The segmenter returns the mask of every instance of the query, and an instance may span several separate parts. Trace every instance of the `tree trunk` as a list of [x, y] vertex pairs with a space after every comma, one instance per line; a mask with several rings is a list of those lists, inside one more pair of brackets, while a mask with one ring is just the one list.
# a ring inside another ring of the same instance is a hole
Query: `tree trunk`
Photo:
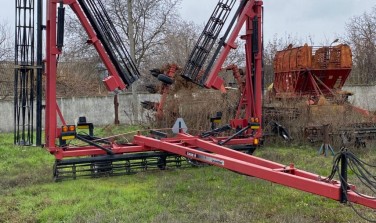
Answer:
[[119, 115], [117, 114], [119, 114], [118, 110], [119, 106], [118, 100], [118, 96], [116, 93], [114, 96], [114, 110], [115, 116], [114, 123], [115, 125], [119, 125], [120, 123], [119, 119]]
[[[128, 24], [128, 32], [130, 47], [130, 54], [131, 58], [135, 63], [136, 65], [135, 50], [135, 46], [134, 27], [133, 12], [133, 8], [132, 3], [133, 5], [133, 0], [127, 0], [127, 4]], [[138, 103], [139, 105], [137, 94], [137, 82], [132, 83], [132, 105], [133, 121], [137, 123], [139, 119], [138, 114], [139, 114], [138, 109]]]

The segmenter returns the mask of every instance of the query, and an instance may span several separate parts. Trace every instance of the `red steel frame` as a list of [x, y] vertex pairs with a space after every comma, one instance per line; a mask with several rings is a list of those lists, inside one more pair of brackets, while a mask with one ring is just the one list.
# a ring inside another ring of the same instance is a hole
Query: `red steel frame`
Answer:
[[[218, 142], [228, 137], [211, 137], [204, 139], [184, 133], [180, 133], [174, 138], [157, 139], [140, 135], [136, 135], [132, 144], [124, 145], [113, 144], [107, 147], [115, 154], [148, 151], [166, 151], [244, 174], [256, 177], [283, 185], [337, 200], [341, 200], [341, 184], [337, 181], [328, 181], [317, 175], [296, 169], [293, 164], [286, 166], [249, 155], [218, 145]], [[238, 114], [234, 122], [248, 122], [247, 117], [257, 117], [261, 122], [262, 66], [262, 1], [249, 0], [244, 8], [234, 29], [228, 41], [204, 86], [219, 89], [223, 82], [217, 75], [231, 48], [235, 48], [234, 42], [242, 26], [246, 23], [246, 35], [242, 38], [246, 40], [247, 63], [246, 78], [246, 85], [242, 97], [242, 105], [246, 107], [246, 113], [245, 118], [241, 119]], [[46, 118], [45, 122], [46, 148], [58, 159], [73, 157], [97, 155], [105, 155], [106, 152], [93, 146], [71, 147], [63, 149], [56, 146], [55, 141], [60, 135], [61, 129], [57, 127], [57, 116], [59, 115], [62, 123], [65, 123], [56, 103], [56, 69], [57, 55], [61, 53], [56, 46], [56, 14], [57, 0], [47, 1], [47, 56], [46, 60], [47, 66]], [[77, 15], [111, 75], [105, 82], [109, 89], [125, 88], [105, 51], [79, 6], [76, 0], [64, 0], [63, 3], [69, 5]], [[251, 35], [253, 31], [252, 20], [256, 15], [258, 19], [259, 45], [260, 52], [254, 55], [255, 74], [251, 69], [251, 62], [252, 42]], [[371, 208], [376, 209], [376, 200], [348, 191], [348, 200]], [[253, 137], [230, 140], [226, 145], [247, 144], [253, 144]], [[261, 135], [261, 129], [257, 134]]]
[[[252, 0], [247, 2], [239, 16], [238, 20], [233, 29], [224, 48], [219, 56], [208, 77], [204, 85], [208, 88], [221, 89], [224, 81], [218, 76], [218, 74], [222, 67], [231, 49], [238, 48], [235, 42], [242, 28], [245, 24], [245, 35], [241, 37], [245, 42], [246, 64], [246, 80], [245, 87], [242, 94], [235, 119], [231, 120], [231, 126], [234, 128], [239, 127], [245, 127], [251, 118], [257, 118], [261, 124], [262, 122], [262, 48], [262, 40], [263, 36], [262, 29], [262, 6], [263, 2], [261, 1]], [[259, 39], [258, 44], [258, 52], [252, 55], [252, 35], [255, 29], [258, 31], [257, 35]], [[258, 21], [258, 27], [254, 27], [252, 22], [255, 17]], [[262, 133], [261, 127], [257, 132], [256, 137], [260, 137]], [[245, 113], [243, 117], [241, 117], [241, 111], [244, 107]], [[254, 60], [251, 59], [253, 55]]]
[[[158, 120], [162, 120], [163, 116], [163, 109], [167, 99], [168, 94], [170, 89], [170, 85], [163, 83], [162, 82], [161, 91], [160, 89], [161, 98], [159, 103], [156, 103], [156, 117]], [[166, 75], [171, 78], [173, 79], [175, 76], [176, 71], [178, 68], [179, 67], [175, 64], [170, 64], [169, 63], [168, 68]]]
[[117, 89], [122, 90], [127, 86], [123, 83], [109, 57], [97, 37], [94, 31], [76, 0], [48, 0], [46, 4], [47, 8], [46, 31], [47, 29], [46, 44], [46, 107], [45, 124], [46, 146], [51, 151], [56, 151], [55, 142], [59, 135], [61, 130], [57, 126], [57, 117], [56, 113], [58, 112], [62, 123], [65, 123], [56, 103], [56, 83], [57, 61], [57, 57], [61, 52], [56, 45], [56, 36], [57, 28], [56, 24], [57, 20], [57, 3], [68, 4], [77, 16], [88, 35], [90, 43], [94, 46], [111, 76], [106, 77], [103, 81], [109, 91], [113, 91]]
[[[252, 176], [286, 186], [322, 196], [339, 201], [341, 198], [341, 186], [340, 182], [334, 180], [328, 181], [318, 175], [303, 171], [295, 168], [293, 164], [287, 166], [259, 158], [221, 146], [212, 143], [184, 133], [180, 133], [175, 139], [165, 139], [159, 140], [144, 136], [139, 135], [134, 138], [135, 143], [139, 143], [151, 150], [161, 150], [184, 156], [193, 159], [212, 164], [212, 165], [231, 170], [250, 176]], [[376, 200], [365, 195], [361, 196], [349, 190], [347, 196], [348, 201], [366, 206], [371, 208], [376, 209]], [[194, 149], [196, 148], [206, 149], [205, 151]], [[351, 189], [356, 190], [355, 186], [351, 185]]]
[[[47, 2], [47, 29], [46, 65], [47, 69], [46, 76], [46, 105], [45, 130], [46, 140], [45, 147], [58, 159], [62, 159], [68, 157], [74, 157], [106, 154], [105, 151], [93, 146], [89, 146], [62, 148], [56, 145], [56, 140], [60, 137], [61, 129], [57, 124], [59, 118], [62, 125], [66, 124], [64, 119], [56, 102], [56, 84], [57, 56], [62, 53], [56, 46], [56, 30], [57, 32], [56, 22], [57, 4], [61, 2], [69, 6], [77, 16], [88, 35], [89, 39], [89, 43], [93, 44], [110, 74], [104, 81], [105, 85], [109, 90], [122, 89], [126, 87], [120, 78], [105, 50], [96, 36], [95, 32], [83, 12], [76, 0], [52, 0]], [[260, 71], [256, 72], [258, 84], [251, 84], [251, 69], [248, 69], [247, 76], [249, 89], [243, 93], [242, 101], [242, 105], [246, 105], [246, 118], [235, 117], [237, 118], [231, 121], [234, 127], [245, 127], [249, 121], [249, 117], [257, 117], [261, 123], [261, 69], [255, 69]], [[220, 56], [223, 60], [222, 63], [217, 63], [214, 67], [215, 70], [220, 70], [224, 60], [227, 56], [230, 50], [228, 47], [230, 42], [234, 42], [242, 26], [246, 22], [247, 26], [246, 43], [251, 46], [252, 23], [250, 21], [257, 11], [259, 18], [261, 22], [261, 7], [262, 3], [258, 3], [258, 1], [251, 1], [246, 5], [245, 9], [236, 25], [237, 33], [233, 32], [228, 43]], [[120, 154], [130, 152], [137, 152], [148, 151], [144, 147], [136, 145], [119, 145], [115, 144], [103, 147], [111, 149], [114, 154]], [[257, 132], [257, 136], [250, 136], [246, 138], [234, 138], [225, 145], [240, 145], [245, 144], [250, 145], [254, 144], [254, 139], [261, 137], [261, 127]], [[228, 137], [210, 137], [210, 141], [216, 143]], [[209, 80], [215, 79], [220, 80], [217, 74], [211, 74]], [[260, 85], [256, 90], [257, 96], [253, 95], [253, 86]], [[260, 68], [261, 66], [261, 53], [260, 52], [257, 60]], [[173, 73], [176, 67], [172, 66], [168, 73]], [[250, 55], [247, 59], [247, 65], [251, 64]], [[259, 34], [261, 37], [261, 23], [259, 23]], [[255, 130], [247, 130], [248, 135]], [[261, 41], [258, 48], [261, 49]]]

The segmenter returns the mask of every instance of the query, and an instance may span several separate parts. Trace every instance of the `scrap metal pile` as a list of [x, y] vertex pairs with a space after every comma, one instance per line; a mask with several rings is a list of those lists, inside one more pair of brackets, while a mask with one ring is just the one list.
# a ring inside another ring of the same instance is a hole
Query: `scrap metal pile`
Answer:
[[[324, 134], [322, 130], [324, 125], [332, 125], [330, 135], [336, 137], [331, 137], [332, 142], [339, 146], [342, 143], [339, 136], [344, 134], [349, 135], [349, 132], [356, 132], [360, 134], [367, 131], [367, 137], [355, 136], [356, 140], [355, 146], [359, 147], [359, 139], [364, 138], [371, 139], [375, 138], [372, 132], [361, 126], [370, 126], [374, 125], [376, 120], [374, 116], [365, 110], [351, 105], [347, 99], [353, 94], [342, 89], [352, 69], [352, 55], [350, 47], [345, 44], [341, 44], [334, 46], [310, 46], [306, 44], [304, 46], [296, 47], [289, 47], [276, 53], [274, 61], [274, 82], [269, 88], [267, 94], [267, 98], [264, 102], [264, 120], [272, 120], [282, 124], [287, 127], [295, 138], [306, 139], [312, 142], [320, 141], [324, 141]], [[364, 139], [360, 144], [365, 145]], [[363, 125], [356, 125], [361, 122]]]

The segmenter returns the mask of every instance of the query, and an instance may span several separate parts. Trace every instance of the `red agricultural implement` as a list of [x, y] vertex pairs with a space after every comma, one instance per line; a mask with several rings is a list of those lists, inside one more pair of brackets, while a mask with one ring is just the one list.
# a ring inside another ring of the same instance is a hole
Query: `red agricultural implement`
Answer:
[[[64, 17], [64, 5], [69, 6], [78, 18], [89, 37], [88, 43], [94, 46], [109, 72], [109, 76], [103, 81], [109, 91], [123, 90], [128, 87], [138, 78], [139, 74], [124, 45], [119, 45], [122, 41], [100, 0], [49, 0], [46, 5], [47, 9], [46, 44], [46, 82], [45, 147], [56, 158], [54, 177], [58, 180], [83, 176], [92, 176], [126, 174], [132, 173], [138, 169], [144, 170], [154, 168], [161, 169], [186, 165], [186, 160], [205, 163], [259, 178], [343, 202], [352, 202], [376, 209], [376, 199], [359, 193], [355, 187], [347, 183], [347, 167], [355, 159], [352, 154], [345, 151], [339, 154], [330, 177], [323, 177], [297, 169], [293, 164], [284, 165], [265, 160], [236, 150], [245, 150], [251, 152], [258, 146], [263, 135], [262, 128], [262, 56], [263, 50], [262, 37], [263, 2], [254, 0], [242, 0], [223, 37], [218, 38], [236, 0], [220, 0], [216, 7], [190, 56], [182, 74], [184, 78], [206, 88], [224, 89], [223, 81], [218, 75], [231, 49], [237, 48], [235, 42], [244, 26], [246, 32], [240, 38], [245, 41], [246, 62], [245, 81], [236, 115], [229, 124], [198, 135], [191, 135], [182, 131], [173, 137], [162, 131], [151, 131], [149, 135], [136, 134], [130, 143], [118, 143], [111, 138], [96, 138], [93, 133], [93, 124], [87, 122], [85, 118], [80, 118], [76, 124], [70, 124], [63, 118], [56, 101], [56, 75], [58, 56], [62, 53]], [[219, 45], [205, 70], [204, 66], [214, 45], [219, 39]], [[83, 142], [81, 146], [70, 144], [71, 139]], [[335, 172], [339, 172], [340, 180], [333, 180]], [[82, 134], [78, 130], [88, 129], [88, 134]]]
[[[86, 122], [85, 118], [81, 118], [76, 126], [67, 124], [56, 103], [55, 83], [57, 57], [61, 52], [61, 40], [63, 19], [60, 13], [63, 9], [64, 4], [69, 5], [77, 16], [89, 37], [89, 42], [94, 45], [108, 70], [110, 75], [103, 80], [109, 90], [121, 90], [130, 85], [138, 77], [138, 72], [128, 55], [125, 47], [120, 46], [120, 50], [114, 43], [118, 36], [116, 30], [110, 25], [109, 17], [100, 1], [67, 1], [59, 2], [49, 1], [47, 5], [48, 9], [47, 22], [47, 87], [46, 110], [46, 147], [57, 159], [55, 167], [55, 177], [59, 179], [66, 177], [75, 177], [79, 173], [93, 174], [103, 172], [101, 162], [107, 163], [109, 161], [113, 167], [115, 162], [121, 163], [119, 168], [127, 172], [133, 165], [131, 160], [136, 160], [134, 165], [139, 166], [144, 169], [154, 166], [162, 169], [168, 164], [181, 165], [181, 156], [155, 148], [150, 148], [140, 143], [119, 144], [107, 139], [100, 139], [93, 136], [92, 132], [93, 124]], [[255, 2], [243, 1], [237, 12], [239, 19], [236, 23], [235, 16], [231, 23], [235, 25], [227, 43], [219, 47], [217, 54], [221, 51], [220, 59], [212, 66], [216, 72], [220, 69], [231, 47], [236, 47], [234, 43], [241, 28], [245, 23], [249, 27], [245, 36], [247, 43], [247, 51], [254, 52], [248, 56], [247, 63], [249, 67], [247, 74], [249, 87], [244, 91], [238, 114], [229, 125], [208, 132], [203, 136], [196, 137], [212, 143], [236, 148], [242, 150], [252, 150], [259, 144], [262, 134], [260, 126], [261, 118], [261, 18], [261, 2]], [[202, 53], [208, 54], [213, 45], [206, 45], [208, 41], [212, 44], [217, 40], [220, 30], [228, 16], [235, 0], [227, 3], [219, 2], [201, 38], [193, 52], [188, 66], [197, 66], [197, 60], [203, 62]], [[215, 72], [205, 73], [200, 71], [200, 77], [193, 80], [208, 88], [212, 87], [218, 89], [223, 87], [222, 81]], [[87, 146], [75, 146], [68, 144], [73, 138], [85, 142]], [[166, 138], [167, 134], [153, 130], [152, 134], [159, 138]], [[77, 129], [85, 129], [89, 129], [89, 134], [84, 135], [77, 133]], [[234, 132], [227, 136], [216, 137], [223, 131]], [[173, 74], [176, 67], [171, 65], [169, 74]], [[256, 44], [251, 45], [251, 38], [257, 39]], [[187, 78], [194, 74], [185, 72]], [[251, 69], [255, 69], [257, 73], [252, 73]], [[228, 28], [227, 35], [231, 33]], [[167, 77], [159, 75], [162, 79]], [[110, 171], [116, 171], [115, 167]], [[72, 172], [67, 169], [74, 169]]]

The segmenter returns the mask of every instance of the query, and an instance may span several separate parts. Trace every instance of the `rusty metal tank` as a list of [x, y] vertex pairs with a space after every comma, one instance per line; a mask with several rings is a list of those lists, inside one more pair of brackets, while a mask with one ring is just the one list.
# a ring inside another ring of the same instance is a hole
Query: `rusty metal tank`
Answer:
[[276, 53], [274, 61], [274, 74], [275, 74], [273, 86], [275, 93], [275, 97], [280, 98], [291, 98], [300, 97], [306, 95], [312, 95], [329, 97], [334, 95], [337, 91], [341, 90], [351, 71], [352, 65], [352, 55], [350, 47], [346, 44], [342, 44], [335, 46], [322, 46], [320, 47], [310, 46], [306, 45], [299, 47], [290, 47]]

